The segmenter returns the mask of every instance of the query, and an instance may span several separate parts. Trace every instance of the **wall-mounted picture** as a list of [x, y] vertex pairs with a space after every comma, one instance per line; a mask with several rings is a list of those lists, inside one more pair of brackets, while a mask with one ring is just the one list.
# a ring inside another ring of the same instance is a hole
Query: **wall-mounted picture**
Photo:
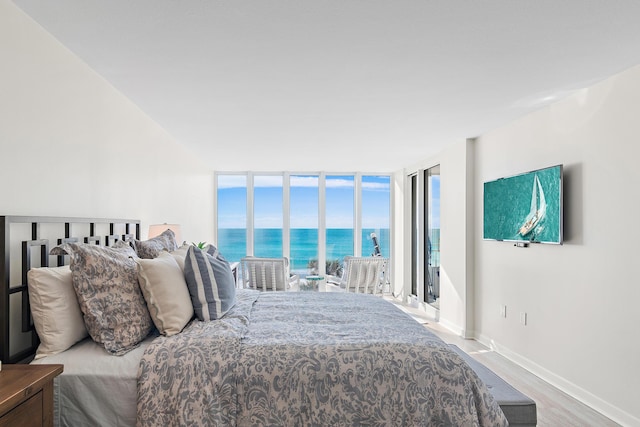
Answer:
[[511, 241], [522, 241], [538, 243], [562, 244], [562, 165], [558, 165], [484, 183], [484, 239]]

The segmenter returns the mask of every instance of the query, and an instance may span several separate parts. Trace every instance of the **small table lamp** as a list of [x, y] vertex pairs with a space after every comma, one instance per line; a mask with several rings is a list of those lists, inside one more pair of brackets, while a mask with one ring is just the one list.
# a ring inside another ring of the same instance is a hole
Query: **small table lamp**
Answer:
[[163, 224], [156, 224], [150, 225], [149, 230], [148, 237], [149, 239], [157, 236], [161, 234], [168, 229], [174, 232], [176, 241], [178, 245], [182, 245], [181, 234], [181, 226], [178, 224], [169, 224], [165, 223]]

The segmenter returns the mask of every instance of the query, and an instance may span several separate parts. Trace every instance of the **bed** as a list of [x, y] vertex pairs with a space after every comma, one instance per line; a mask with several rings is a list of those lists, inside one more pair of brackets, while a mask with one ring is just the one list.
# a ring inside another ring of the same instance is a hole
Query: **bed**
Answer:
[[[392, 304], [378, 297], [360, 294], [305, 292], [260, 292], [249, 290], [234, 290], [233, 304], [218, 306], [217, 320], [200, 321], [204, 307], [193, 306], [194, 314], [179, 332], [168, 334], [155, 328], [133, 347], [120, 355], [118, 350], [85, 338], [61, 352], [37, 359], [31, 363], [63, 363], [65, 372], [55, 380], [56, 425], [136, 425], [140, 426], [173, 425], [508, 425], [504, 415], [486, 387], [465, 361], [447, 345]], [[64, 264], [72, 256], [44, 256]], [[185, 277], [191, 274], [188, 254], [183, 269]], [[10, 329], [10, 321], [3, 317], [3, 329]], [[65, 224], [74, 223], [74, 219], [56, 219]], [[139, 237], [139, 225], [135, 225], [135, 242]], [[34, 219], [21, 217], [33, 225]], [[147, 302], [152, 312], [155, 304]], [[213, 253], [209, 259], [222, 256]], [[121, 242], [133, 239], [120, 237]], [[8, 361], [17, 361], [10, 354]], [[108, 235], [116, 236], [111, 228]]]

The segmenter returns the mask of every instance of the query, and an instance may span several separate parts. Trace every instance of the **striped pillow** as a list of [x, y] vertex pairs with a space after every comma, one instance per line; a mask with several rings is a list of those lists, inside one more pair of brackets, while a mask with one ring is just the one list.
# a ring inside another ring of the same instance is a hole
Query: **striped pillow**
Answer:
[[185, 260], [184, 272], [194, 311], [199, 320], [203, 321], [220, 319], [235, 303], [235, 283], [229, 263], [219, 254], [216, 248], [209, 248], [213, 255], [192, 245], [188, 250]]

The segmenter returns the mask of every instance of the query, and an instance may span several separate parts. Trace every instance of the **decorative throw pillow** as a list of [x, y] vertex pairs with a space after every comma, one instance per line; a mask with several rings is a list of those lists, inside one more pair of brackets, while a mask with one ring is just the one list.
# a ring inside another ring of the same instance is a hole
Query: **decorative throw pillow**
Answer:
[[35, 359], [59, 353], [67, 349], [87, 336], [87, 332], [79, 305], [72, 285], [72, 273], [69, 266], [53, 267], [31, 268], [27, 274], [29, 297], [33, 322], [40, 340]]
[[203, 249], [205, 252], [212, 256], [217, 257], [223, 259], [222, 255], [215, 246], [211, 244], [207, 244]]
[[185, 272], [184, 271], [184, 266], [186, 255], [188, 250], [191, 245], [185, 243], [177, 249], [173, 251], [170, 252], [180, 267], [181, 271]]
[[163, 250], [172, 251], [176, 250], [179, 247], [176, 241], [174, 232], [168, 228], [158, 236], [152, 238], [145, 241], [134, 240], [134, 246], [138, 257], [145, 259], [152, 259], [157, 257]]
[[122, 240], [117, 240], [114, 244], [110, 246], [111, 248], [118, 249], [122, 249], [133, 248], [132, 244], [129, 243]]
[[198, 319], [202, 321], [220, 319], [235, 303], [235, 282], [229, 264], [214, 247], [212, 255], [192, 245], [188, 250], [185, 260], [184, 272], [194, 310]]
[[161, 334], [168, 336], [178, 334], [191, 319], [194, 313], [187, 285], [182, 271], [172, 254], [163, 251], [156, 259], [137, 259], [138, 269], [138, 280], [153, 322]]
[[130, 248], [117, 249], [84, 244], [69, 243], [52, 248], [51, 255], [69, 255], [71, 260], [72, 282], [80, 307], [83, 313], [85, 325], [89, 334], [95, 342], [102, 345], [109, 354], [122, 355], [136, 347], [150, 332], [153, 325], [138, 283], [137, 264], [129, 257], [134, 255], [134, 251]]

